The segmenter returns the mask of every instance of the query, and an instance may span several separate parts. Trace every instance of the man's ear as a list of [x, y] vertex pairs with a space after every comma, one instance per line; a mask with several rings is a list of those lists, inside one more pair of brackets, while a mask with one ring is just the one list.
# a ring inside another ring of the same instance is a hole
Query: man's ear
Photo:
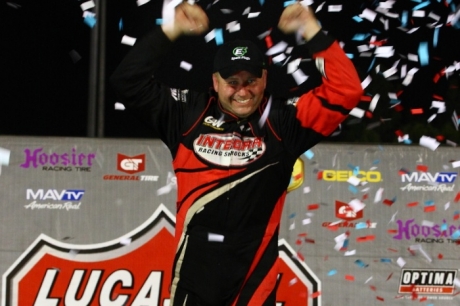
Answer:
[[218, 77], [218, 73], [217, 72], [212, 74], [213, 84], [214, 91], [216, 91], [217, 93], [218, 89], [218, 85], [219, 81]]

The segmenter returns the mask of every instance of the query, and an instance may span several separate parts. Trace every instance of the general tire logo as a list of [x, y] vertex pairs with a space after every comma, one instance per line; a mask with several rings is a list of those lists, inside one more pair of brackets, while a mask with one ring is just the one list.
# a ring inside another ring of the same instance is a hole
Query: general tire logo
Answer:
[[[3, 275], [1, 300], [2, 306], [31, 305], [43, 306], [82, 305], [169, 306], [169, 288], [171, 280], [172, 264], [175, 253], [174, 236], [175, 218], [162, 203], [151, 217], [136, 229], [120, 238], [100, 244], [82, 245], [66, 244], [42, 234], [37, 238]], [[304, 262], [297, 260], [296, 252], [283, 240], [278, 242], [279, 254], [278, 264], [279, 268], [277, 305], [294, 305], [321, 306], [321, 295], [313, 299], [312, 294], [321, 292], [321, 284], [319, 280]]]
[[343, 220], [350, 221], [358, 219], [363, 218], [363, 210], [358, 211], [356, 212], [346, 203], [338, 201], [336, 201], [335, 211], [336, 217]]

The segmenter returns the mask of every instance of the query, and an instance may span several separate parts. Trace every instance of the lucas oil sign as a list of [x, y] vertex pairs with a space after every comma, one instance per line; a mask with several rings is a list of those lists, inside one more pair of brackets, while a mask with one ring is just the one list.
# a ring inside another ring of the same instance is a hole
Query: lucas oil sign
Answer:
[[[3, 275], [2, 286], [2, 306], [23, 305], [51, 306], [70, 305], [97, 305], [120, 306], [125, 305], [140, 306], [144, 305], [161, 306], [170, 306], [169, 287], [171, 279], [172, 263], [175, 254], [174, 237], [175, 217], [161, 204], [153, 215], [135, 230], [117, 239], [104, 243], [88, 245], [78, 245], [66, 244], [41, 234]], [[319, 280], [303, 261], [298, 260], [294, 251], [284, 240], [279, 240], [279, 268], [277, 305], [298, 305], [321, 306], [321, 284]]]

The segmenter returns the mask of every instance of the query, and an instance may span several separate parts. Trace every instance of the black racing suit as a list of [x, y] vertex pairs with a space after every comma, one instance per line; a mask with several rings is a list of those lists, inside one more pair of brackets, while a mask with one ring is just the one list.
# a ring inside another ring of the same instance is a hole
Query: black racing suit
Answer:
[[[336, 42], [321, 31], [306, 44], [323, 76], [321, 85], [289, 103], [266, 94], [258, 110], [247, 118], [240, 119], [222, 108], [215, 92], [199, 93], [186, 90], [171, 89], [151, 76], [160, 64], [164, 55], [173, 45], [159, 28], [136, 43], [114, 73], [111, 80], [120, 100], [127, 109], [135, 110], [150, 123], [171, 152], [178, 186], [177, 202], [176, 237], [177, 246], [171, 289], [171, 305], [275, 305], [278, 250], [277, 246], [280, 218], [294, 163], [299, 156], [335, 130], [361, 98], [362, 92], [360, 81], [353, 65]], [[269, 113], [265, 120], [260, 120], [265, 111]]]

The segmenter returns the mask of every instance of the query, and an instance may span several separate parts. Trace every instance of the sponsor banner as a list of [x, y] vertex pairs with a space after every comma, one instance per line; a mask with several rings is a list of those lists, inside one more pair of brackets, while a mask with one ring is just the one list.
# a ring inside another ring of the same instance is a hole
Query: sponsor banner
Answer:
[[44, 171], [60, 171], [69, 172], [73, 171], [84, 172], [91, 172], [91, 168], [96, 157], [96, 153], [94, 152], [90, 153], [77, 150], [76, 148], [72, 148], [66, 151], [59, 151], [57, 152], [49, 150], [45, 150], [42, 146], [38, 148], [27, 148], [23, 150], [24, 157], [23, 162], [20, 166], [25, 169], [40, 169]]
[[[174, 240], [175, 217], [162, 204], [149, 219], [136, 229], [120, 238], [104, 243], [92, 245], [77, 245], [65, 244], [42, 234], [35, 241], [6, 272], [3, 276], [2, 299], [2, 306], [27, 305], [155, 305], [169, 306], [169, 288], [172, 270], [172, 264], [175, 253]], [[279, 240], [279, 271], [277, 305], [298, 305], [321, 306], [321, 282], [309, 267], [297, 258], [295, 252], [285, 240]]]
[[409, 293], [437, 295], [453, 294], [455, 289], [454, 284], [457, 274], [457, 270], [449, 269], [402, 269], [399, 288], [399, 293]]
[[117, 153], [117, 171], [129, 174], [129, 175], [112, 174], [107, 174], [103, 176], [103, 180], [126, 181], [135, 181], [150, 182], [154, 182], [158, 181], [159, 177], [158, 175], [133, 175], [137, 173], [144, 172], [146, 168], [146, 155], [142, 154], [134, 156], [128, 156], [123, 154]]

